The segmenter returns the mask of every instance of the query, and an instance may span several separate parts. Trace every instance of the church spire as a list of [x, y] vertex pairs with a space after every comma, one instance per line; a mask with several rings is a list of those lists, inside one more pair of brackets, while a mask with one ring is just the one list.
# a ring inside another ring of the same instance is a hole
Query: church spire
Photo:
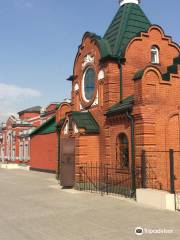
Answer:
[[138, 36], [141, 32], [147, 32], [147, 31], [151, 25], [150, 21], [148, 19], [141, 8], [139, 4], [141, 0], [121, 0], [120, 3], [121, 5], [119, 9], [107, 30], [103, 38], [105, 39], [108, 44], [113, 56], [119, 56], [123, 57], [123, 55], [128, 44], [133, 38]]
[[139, 4], [140, 2], [140, 0], [119, 0], [120, 6], [124, 6], [122, 5], [129, 3]]

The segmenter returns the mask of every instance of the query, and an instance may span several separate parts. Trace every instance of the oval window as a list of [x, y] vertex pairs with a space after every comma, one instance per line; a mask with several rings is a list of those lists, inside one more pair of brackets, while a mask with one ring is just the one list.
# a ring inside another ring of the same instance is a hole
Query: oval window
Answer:
[[95, 89], [95, 79], [96, 75], [94, 69], [90, 68], [88, 68], [85, 73], [84, 75], [83, 88], [83, 94], [86, 100], [89, 101], [93, 98]]

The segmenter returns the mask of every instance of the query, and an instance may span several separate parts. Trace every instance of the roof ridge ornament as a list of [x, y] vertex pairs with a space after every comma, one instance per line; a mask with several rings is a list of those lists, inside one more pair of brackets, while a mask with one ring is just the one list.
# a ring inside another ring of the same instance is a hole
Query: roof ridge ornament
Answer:
[[129, 3], [140, 4], [141, 1], [139, 0], [119, 0], [120, 6], [124, 6], [122, 5]]

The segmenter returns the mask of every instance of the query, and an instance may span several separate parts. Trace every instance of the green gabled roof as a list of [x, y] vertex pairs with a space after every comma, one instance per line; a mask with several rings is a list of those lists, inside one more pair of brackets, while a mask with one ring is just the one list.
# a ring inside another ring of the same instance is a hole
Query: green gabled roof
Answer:
[[104, 58], [108, 56], [111, 56], [112, 54], [109, 44], [107, 40], [102, 38], [102, 37], [94, 33], [88, 32], [86, 32], [85, 35], [90, 37], [90, 38], [96, 42], [100, 50], [101, 56], [101, 58]]
[[73, 120], [76, 124], [79, 130], [80, 128], [85, 129], [86, 133], [99, 133], [100, 129], [98, 124], [90, 112], [72, 112], [72, 118]]
[[125, 50], [128, 44], [133, 38], [137, 36], [142, 32], [147, 32], [147, 31], [151, 25], [150, 21], [148, 19], [138, 4], [130, 3], [128, 3], [120, 7], [118, 11], [110, 25], [104, 36], [104, 39], [108, 42], [113, 56], [122, 57], [123, 57], [124, 53]]
[[53, 117], [49, 119], [44, 123], [35, 129], [30, 135], [31, 136], [38, 135], [42, 135], [56, 132], [56, 127], [57, 125], [56, 120], [54, 115]]
[[110, 108], [108, 110], [105, 115], [108, 116], [114, 115], [117, 114], [126, 112], [127, 110], [131, 110], [133, 106], [134, 102], [134, 97], [132, 96], [128, 96], [130, 97], [125, 98], [123, 101], [118, 103], [114, 105]]

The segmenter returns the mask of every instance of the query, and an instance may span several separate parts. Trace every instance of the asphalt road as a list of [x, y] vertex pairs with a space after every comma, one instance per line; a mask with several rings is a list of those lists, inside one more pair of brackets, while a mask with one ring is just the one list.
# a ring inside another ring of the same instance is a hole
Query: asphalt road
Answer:
[[[150, 239], [155, 240], [157, 239], [180, 240], [180, 212], [172, 213], [174, 212], [153, 209], [142, 206], [133, 201], [117, 197], [107, 196], [102, 196], [95, 194], [80, 192], [72, 190], [61, 190], [55, 179], [54, 175], [35, 172], [29, 172], [21, 170], [10, 170], [0, 169], [0, 240], [119, 240]], [[135, 228], [139, 226], [150, 232], [139, 236], [135, 236]], [[163, 231], [165, 230], [171, 233], [152, 233], [153, 230]]]

